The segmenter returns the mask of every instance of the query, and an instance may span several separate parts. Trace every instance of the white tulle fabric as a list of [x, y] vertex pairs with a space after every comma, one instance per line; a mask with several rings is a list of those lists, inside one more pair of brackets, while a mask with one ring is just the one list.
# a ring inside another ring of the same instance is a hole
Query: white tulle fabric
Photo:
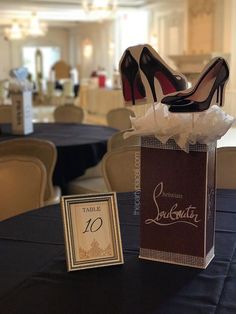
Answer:
[[133, 131], [130, 131], [124, 134], [124, 139], [133, 135], [153, 135], [164, 144], [168, 139], [172, 138], [180, 148], [187, 152], [189, 144], [201, 143], [204, 144], [209, 144], [221, 138], [229, 129], [232, 125], [236, 123], [235, 119], [231, 116], [225, 113], [219, 106], [215, 105], [211, 106], [208, 110], [198, 113], [172, 113], [168, 111], [168, 107], [161, 103], [156, 103], [147, 110], [144, 116], [136, 118], [131, 118], [131, 122], [133, 127]]
[[12, 69], [9, 74], [10, 74], [11, 80], [10, 79], [9, 91], [13, 93], [16, 93], [24, 91], [32, 91], [33, 89], [33, 84], [27, 80], [28, 73], [28, 69], [24, 67], [19, 67], [21, 68]]

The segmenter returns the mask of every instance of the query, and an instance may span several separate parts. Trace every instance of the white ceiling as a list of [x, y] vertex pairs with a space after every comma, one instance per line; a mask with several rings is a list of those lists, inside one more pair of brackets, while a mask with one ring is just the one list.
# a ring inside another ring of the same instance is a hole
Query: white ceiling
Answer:
[[[66, 23], [70, 23], [82, 21], [94, 20], [90, 17], [82, 10], [81, 5], [83, 0], [6, 0], [0, 0], [0, 25], [5, 25], [10, 24], [13, 19], [23, 20], [29, 18], [32, 12], [37, 12], [40, 19], [44, 20], [52, 24], [60, 21]], [[166, 1], [167, 0], [117, 0], [119, 11], [135, 9], [142, 9], [151, 5]]]

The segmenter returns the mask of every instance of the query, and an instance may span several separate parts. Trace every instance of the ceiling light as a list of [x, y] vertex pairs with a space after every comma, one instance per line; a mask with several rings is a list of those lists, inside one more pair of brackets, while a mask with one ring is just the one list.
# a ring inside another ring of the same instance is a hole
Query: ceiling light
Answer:
[[31, 18], [29, 22], [28, 30], [27, 31], [27, 35], [35, 37], [42, 36], [44, 36], [46, 34], [47, 30], [47, 25], [44, 23], [40, 22], [37, 16], [37, 14], [33, 13]]
[[[7, 28], [4, 29], [4, 34], [6, 39], [13, 40], [18, 40], [23, 39], [26, 35], [36, 37], [45, 35], [47, 31], [47, 24], [43, 23], [40, 21], [35, 13], [33, 13], [30, 19], [27, 23], [24, 21], [21, 22], [21, 24], [15, 20], [13, 21], [11, 26]], [[23, 28], [22, 24], [23, 25], [25, 26]]]
[[115, 14], [117, 7], [117, 0], [83, 0], [83, 7], [86, 13], [90, 15], [92, 17], [96, 19], [102, 20], [105, 19], [113, 18]]
[[7, 28], [4, 29], [4, 34], [7, 39], [12, 40], [19, 40], [23, 39], [24, 35], [25, 35], [23, 29], [18, 22], [14, 20], [12, 23], [11, 27]]

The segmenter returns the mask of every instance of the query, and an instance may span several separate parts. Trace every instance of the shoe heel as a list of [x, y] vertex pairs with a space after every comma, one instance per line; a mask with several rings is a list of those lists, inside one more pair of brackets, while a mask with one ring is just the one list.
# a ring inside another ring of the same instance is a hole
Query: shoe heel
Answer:
[[217, 90], [217, 103], [219, 106], [223, 106], [225, 97], [225, 82], [220, 85], [219, 86]]
[[132, 105], [135, 105], [135, 101], [134, 90], [134, 82], [132, 81], [131, 80], [130, 85], [131, 93]]
[[123, 92], [125, 101], [128, 102], [132, 101], [132, 105], [135, 105], [135, 101], [134, 88], [134, 83], [131, 77], [126, 77], [126, 82], [124, 79], [125, 83], [122, 83], [123, 87]]
[[153, 97], [154, 102], [157, 102], [156, 92], [155, 89], [154, 80], [154, 76], [152, 77], [146, 75], [148, 82], [150, 86]]

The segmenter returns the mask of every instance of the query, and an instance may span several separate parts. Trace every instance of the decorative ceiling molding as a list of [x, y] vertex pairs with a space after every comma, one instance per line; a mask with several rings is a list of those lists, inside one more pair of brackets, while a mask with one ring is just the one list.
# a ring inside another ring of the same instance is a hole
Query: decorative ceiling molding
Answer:
[[[1, 9], [5, 8], [9, 8], [12, 4], [16, 8], [25, 8], [34, 6], [43, 8], [47, 7], [49, 8], [53, 6], [54, 8], [57, 7], [73, 7], [82, 8], [83, 2], [83, 0], [22, 0], [24, 1], [10, 0], [6, 1], [4, 0], [0, 0], [1, 8]], [[167, 0], [117, 0], [117, 5], [122, 8], [141, 8], [149, 5], [156, 4], [160, 2], [164, 2]]]

